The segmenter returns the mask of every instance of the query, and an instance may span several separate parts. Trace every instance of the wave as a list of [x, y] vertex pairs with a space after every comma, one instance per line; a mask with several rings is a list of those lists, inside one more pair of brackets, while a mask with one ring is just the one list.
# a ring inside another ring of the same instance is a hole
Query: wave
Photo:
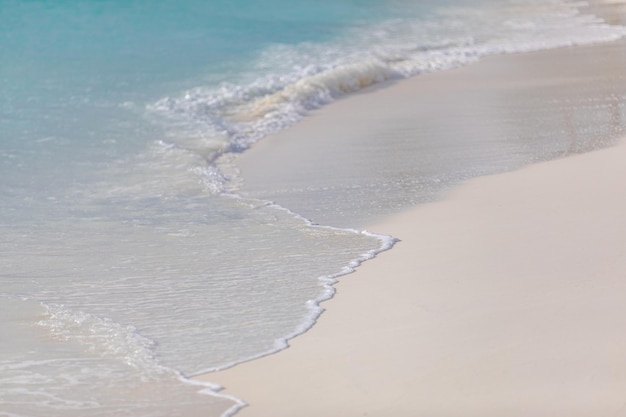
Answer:
[[[177, 371], [160, 364], [155, 354], [153, 341], [139, 334], [134, 327], [121, 325], [113, 320], [70, 309], [62, 305], [43, 303], [21, 297], [19, 307], [26, 302], [32, 310], [17, 309], [18, 323], [26, 323], [10, 327], [11, 334], [19, 340], [29, 342], [28, 348], [11, 354], [0, 361], [0, 400], [6, 406], [2, 411], [11, 416], [22, 417], [46, 414], [76, 416], [99, 416], [105, 406], [110, 413], [159, 416], [172, 415], [186, 415], [193, 410], [204, 409], [210, 415], [231, 416], [245, 405], [235, 397], [219, 393], [217, 385], [189, 379]], [[36, 330], [38, 326], [44, 328], [51, 337], [40, 340]], [[147, 384], [151, 388], [147, 390], [139, 388]], [[41, 318], [38, 322], [30, 322], [35, 317]]]
[[[222, 154], [242, 151], [263, 137], [297, 123], [310, 112], [342, 97], [384, 82], [410, 77], [427, 72], [440, 71], [466, 65], [488, 55], [531, 51], [615, 40], [626, 34], [625, 27], [610, 26], [597, 17], [580, 13], [581, 4], [552, 1], [534, 7], [509, 5], [493, 12], [467, 8], [441, 9], [436, 20], [390, 20], [371, 27], [350, 30], [342, 38], [323, 44], [274, 45], [260, 52], [256, 60], [238, 76], [242, 82], [199, 87], [186, 91], [178, 97], [164, 97], [147, 106], [148, 112], [167, 123], [168, 144], [202, 156], [211, 166]], [[213, 191], [222, 192], [229, 181], [213, 167], [205, 172], [205, 182]]]
[[75, 311], [58, 304], [43, 304], [47, 311], [46, 317], [37, 324], [48, 329], [51, 335], [59, 340], [74, 342], [84, 346], [88, 351], [97, 351], [100, 356], [115, 358], [132, 367], [146, 371], [161, 373], [170, 371], [157, 361], [154, 349], [157, 343], [139, 334], [133, 326], [124, 326], [111, 319], [100, 317], [80, 311]]

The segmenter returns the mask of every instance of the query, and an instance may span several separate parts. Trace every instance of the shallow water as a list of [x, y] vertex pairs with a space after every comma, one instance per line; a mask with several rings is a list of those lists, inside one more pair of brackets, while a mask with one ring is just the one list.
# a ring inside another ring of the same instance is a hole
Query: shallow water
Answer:
[[223, 154], [240, 152], [265, 136], [298, 122], [310, 110], [376, 83], [471, 63], [486, 55], [610, 40], [624, 35], [623, 28], [610, 27], [561, 1], [458, 1], [406, 3], [402, 1], [244, 2], [214, 2], [110, 1], [96, 3], [7, 0], [0, 5], [0, 227], [0, 306], [4, 336], [0, 348], [0, 415], [13, 416], [129, 416], [220, 415], [237, 409], [239, 402], [192, 383], [187, 377], [204, 371], [224, 367], [283, 348], [287, 339], [309, 328], [319, 313], [318, 302], [332, 295], [332, 281], [393, 243], [392, 239], [348, 228], [346, 224], [316, 225], [288, 207], [237, 194], [242, 180]]

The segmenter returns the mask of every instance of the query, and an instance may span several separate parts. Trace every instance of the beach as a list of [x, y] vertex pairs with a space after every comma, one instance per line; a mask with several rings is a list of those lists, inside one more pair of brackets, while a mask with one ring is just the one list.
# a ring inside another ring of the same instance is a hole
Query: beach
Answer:
[[103, 2], [5, 0], [0, 9], [0, 248], [0, 417], [129, 417], [412, 416], [621, 415], [624, 387], [621, 281], [624, 257], [621, 159], [626, 151], [626, 24], [625, 1], [583, 2], [572, 0], [427, 0], [414, 1], [290, 0]]
[[361, 266], [356, 274], [341, 279], [336, 297], [323, 306], [327, 309], [313, 330], [291, 341], [290, 349], [210, 376], [250, 404], [240, 415], [259, 416], [363, 416], [457, 416], [572, 416], [623, 415], [626, 374], [624, 324], [624, 262], [626, 255], [626, 228], [622, 218], [626, 203], [622, 179], [625, 173], [626, 146], [622, 146], [534, 166], [516, 172], [478, 179], [452, 192], [444, 201], [405, 212], [375, 226], [402, 239], [394, 249]]
[[[440, 134], [484, 135], [490, 113], [476, 112], [485, 119], [472, 119], [473, 132], [461, 116], [473, 108], [499, 110], [498, 103], [515, 103], [516, 127], [537, 124], [536, 115], [552, 108], [532, 108], [539, 103], [555, 103], [561, 114], [551, 113], [546, 117], [560, 120], [570, 142], [551, 151], [534, 164], [519, 168], [513, 160], [510, 171], [460, 181], [432, 202], [399, 208], [395, 214], [354, 219], [355, 226], [400, 239], [395, 247], [358, 267], [356, 273], [341, 277], [333, 299], [322, 304], [325, 311], [311, 330], [289, 342], [288, 350], [198, 378], [222, 384], [223, 392], [240, 398], [249, 405], [239, 412], [242, 417], [385, 416], [588, 416], [625, 415], [626, 351], [624, 294], [626, 270], [626, 196], [623, 179], [626, 174], [623, 111], [625, 42], [487, 58], [465, 68], [420, 76], [383, 88], [346, 98], [317, 111], [296, 126], [272, 136], [241, 156], [238, 162], [249, 193], [270, 194], [270, 189], [297, 188], [298, 178], [315, 169], [335, 175], [333, 155], [347, 155], [327, 132], [338, 128], [357, 136], [375, 126], [396, 126], [402, 119], [405, 136], [417, 130], [427, 103], [445, 112], [438, 117], [454, 128]], [[621, 23], [622, 3], [614, 2], [601, 9], [611, 23]], [[478, 99], [460, 107], [446, 91]], [[346, 215], [320, 213], [330, 223]], [[284, 206], [291, 208], [278, 192], [271, 196]], [[612, 94], [621, 99], [600, 102], [596, 99]], [[427, 98], [444, 97], [441, 104]], [[585, 134], [597, 139], [587, 144]], [[355, 173], [341, 170], [344, 178]], [[580, 102], [593, 103], [581, 109]]]
[[0, 417], [100, 417], [249, 416], [500, 414], [556, 412], [595, 399], [591, 415], [607, 414], [618, 406], [608, 397], [621, 388], [618, 286], [621, 202], [605, 202], [602, 190], [621, 196], [611, 162], [601, 162], [602, 172], [575, 167], [566, 181], [544, 172], [535, 179], [511, 180], [546, 165], [556, 175], [566, 175], [561, 163], [616, 153], [626, 132], [626, 68], [624, 2], [585, 3], [572, 0], [320, 1], [257, 0], [227, 1], [74, 2], [6, 0], [0, 13], [0, 285], [0, 315], [3, 319], [0, 349]]

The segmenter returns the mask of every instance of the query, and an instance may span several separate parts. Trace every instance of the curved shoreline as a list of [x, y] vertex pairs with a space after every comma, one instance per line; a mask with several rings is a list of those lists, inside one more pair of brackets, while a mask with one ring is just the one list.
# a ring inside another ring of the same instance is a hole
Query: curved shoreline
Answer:
[[388, 231], [403, 239], [396, 248], [359, 267], [357, 274], [338, 283], [339, 296], [325, 304], [326, 312], [315, 328], [292, 341], [290, 350], [204, 377], [218, 381], [249, 404], [241, 416], [382, 416], [447, 415], [480, 416], [617, 415], [623, 406], [623, 390], [626, 385], [626, 367], [623, 360], [626, 339], [619, 330], [626, 325], [624, 302], [626, 263], [626, 225], [623, 221], [626, 199], [620, 179], [626, 175], [626, 144], [557, 161], [534, 165], [515, 172], [476, 179], [450, 193], [445, 200], [415, 208], [376, 225], [374, 229]]
[[[410, 209], [380, 221], [371, 221], [367, 229], [401, 238], [397, 248], [359, 267], [355, 276], [341, 278], [337, 288], [339, 296], [323, 305], [327, 311], [314, 329], [289, 342], [293, 346], [279, 354], [199, 377], [219, 383], [251, 405], [242, 411], [242, 416], [399, 415], [525, 416], [529, 415], [602, 415], [619, 410], [626, 374], [619, 357], [626, 345], [618, 330], [623, 327], [622, 286], [619, 279], [624, 273], [626, 241], [620, 214], [626, 209], [626, 200], [620, 196], [626, 146], [620, 146], [534, 165], [509, 173], [475, 179], [448, 193], [442, 201]], [[490, 58], [473, 66], [445, 73], [428, 74], [431, 89], [471, 84], [468, 72], [488, 77], [507, 68], [523, 68], [514, 78], [519, 87], [537, 80], [524, 78], [524, 64], [540, 63], [546, 67], [565, 58], [571, 49]], [[263, 182], [272, 174], [256, 163], [279, 150], [277, 159], [297, 160], [294, 150], [308, 156], [300, 141], [283, 141], [280, 134], [241, 156], [243, 176]], [[353, 110], [358, 97], [345, 99], [315, 113], [310, 120], [286, 131], [283, 135], [300, 136], [340, 107]], [[578, 57], [592, 61], [605, 58], [625, 43], [578, 48]], [[367, 95], [380, 98], [382, 92], [391, 97], [409, 86], [426, 85], [422, 76]], [[621, 72], [623, 57], [618, 57], [613, 80], [604, 76], [603, 82], [625, 85]], [[620, 115], [617, 120], [616, 139], [624, 126]], [[621, 115], [623, 106], [619, 102], [613, 110]], [[509, 88], [497, 82], [491, 89]]]

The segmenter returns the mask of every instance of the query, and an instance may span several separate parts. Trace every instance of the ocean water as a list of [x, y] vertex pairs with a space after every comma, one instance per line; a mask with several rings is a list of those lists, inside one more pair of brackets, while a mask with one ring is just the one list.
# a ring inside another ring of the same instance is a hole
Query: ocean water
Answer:
[[400, 0], [238, 1], [46, 1], [0, 0], [0, 228], [0, 416], [220, 416], [234, 413], [244, 402], [219, 393], [218, 387], [196, 383], [189, 377], [284, 349], [287, 339], [309, 329], [322, 310], [317, 303], [332, 296], [332, 283], [362, 262], [393, 246], [394, 238], [345, 227], [318, 224], [287, 207], [238, 193], [243, 180], [236, 170], [236, 155], [266, 136], [296, 123], [312, 110], [377, 83], [467, 65], [491, 54], [519, 52], [613, 40], [625, 35], [625, 30], [580, 11], [581, 4], [554, 0], [489, 0], [408, 1]]

